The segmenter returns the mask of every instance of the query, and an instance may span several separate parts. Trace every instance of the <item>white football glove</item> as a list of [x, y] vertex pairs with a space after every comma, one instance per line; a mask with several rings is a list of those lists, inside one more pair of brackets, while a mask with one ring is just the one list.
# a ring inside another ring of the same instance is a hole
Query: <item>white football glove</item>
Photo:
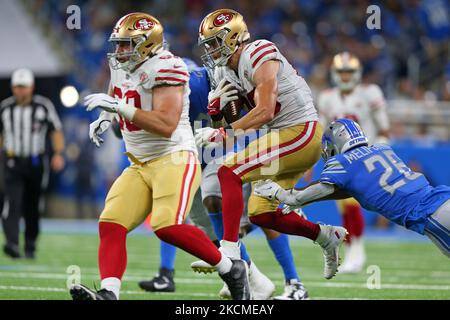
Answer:
[[237, 86], [230, 83], [226, 84], [227, 81], [224, 77], [219, 83], [216, 89], [212, 91], [208, 94], [208, 115], [213, 116], [219, 114], [222, 109], [230, 102], [238, 99], [238, 90], [235, 89], [231, 90], [230, 89]]
[[260, 181], [255, 184], [254, 193], [256, 195], [260, 197], [262, 197], [272, 201], [274, 200], [278, 200], [277, 195], [283, 188], [276, 183], [271, 180], [267, 180], [263, 181]]
[[216, 129], [208, 127], [204, 127], [206, 128], [200, 128], [195, 130], [195, 137], [194, 135], [196, 145], [199, 147], [205, 147], [207, 146], [214, 147], [218, 145], [224, 141], [226, 137], [227, 136], [224, 128], [220, 128]]
[[91, 111], [97, 107], [102, 109], [105, 111], [112, 113], [118, 113], [123, 116], [128, 120], [132, 120], [137, 109], [133, 106], [130, 105], [125, 102], [125, 99], [119, 99], [112, 97], [107, 94], [101, 93], [97, 93], [95, 94], [91, 94], [85, 97], [84, 102], [87, 111]]
[[98, 119], [91, 123], [89, 127], [89, 135], [91, 142], [95, 144], [98, 148], [104, 140], [99, 136], [102, 134], [109, 128], [113, 119], [113, 114], [103, 111], [100, 115]]

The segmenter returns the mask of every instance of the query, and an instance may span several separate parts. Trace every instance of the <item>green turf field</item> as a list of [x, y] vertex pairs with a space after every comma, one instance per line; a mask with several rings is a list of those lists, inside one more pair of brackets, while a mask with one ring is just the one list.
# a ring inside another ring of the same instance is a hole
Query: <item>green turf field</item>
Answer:
[[[381, 272], [381, 289], [368, 289], [366, 283], [369, 276], [366, 272], [356, 275], [338, 275], [331, 280], [322, 279], [322, 256], [319, 247], [308, 241], [292, 238], [291, 242], [296, 262], [304, 283], [312, 299], [450, 299], [450, 274], [449, 261], [431, 243], [404, 243], [368, 242], [368, 265], [379, 265]], [[81, 282], [92, 287], [94, 282], [99, 286], [97, 266], [97, 255], [98, 237], [92, 234], [84, 235], [44, 234], [41, 238], [37, 261], [13, 261], [0, 256], [0, 299], [70, 299], [66, 286], [67, 276], [66, 270], [69, 265], [78, 265], [81, 269]], [[217, 274], [201, 275], [193, 273], [188, 266], [195, 258], [179, 250], [176, 262], [176, 293], [154, 294], [141, 291], [137, 285], [138, 280], [152, 276], [157, 270], [159, 258], [159, 244], [156, 237], [136, 234], [128, 238], [128, 265], [122, 289], [121, 299], [218, 299], [217, 294], [222, 284]], [[283, 291], [283, 275], [263, 237], [249, 237], [245, 242], [250, 254], [261, 270], [275, 282], [278, 294]]]

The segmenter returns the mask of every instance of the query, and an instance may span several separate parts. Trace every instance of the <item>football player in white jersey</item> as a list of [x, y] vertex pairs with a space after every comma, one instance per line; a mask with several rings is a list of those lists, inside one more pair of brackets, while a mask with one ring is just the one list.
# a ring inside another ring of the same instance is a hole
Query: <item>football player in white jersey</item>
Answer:
[[[199, 45], [206, 51], [202, 58], [207, 67], [214, 70], [214, 80], [218, 83], [218, 87], [209, 98], [209, 107], [210, 115], [219, 114], [228, 102], [239, 98], [227, 91], [227, 81], [238, 84], [251, 103], [250, 112], [225, 128], [202, 128], [196, 130], [196, 140], [199, 145], [219, 144], [236, 135], [264, 127], [270, 129], [267, 134], [253, 141], [243, 150], [231, 153], [225, 160], [218, 171], [222, 194], [222, 206], [224, 230], [221, 251], [231, 258], [239, 258], [239, 224], [244, 205], [242, 190], [242, 184], [270, 177], [286, 188], [292, 188], [303, 173], [316, 163], [320, 156], [322, 130], [309, 87], [271, 41], [263, 40], [250, 41], [250, 35], [242, 15], [232, 9], [219, 9], [207, 15], [203, 20], [199, 28]], [[278, 205], [252, 194], [248, 202], [248, 214], [251, 222], [257, 225], [284, 233], [304, 236], [318, 243], [323, 249], [325, 261], [324, 275], [328, 280], [335, 275], [338, 265], [339, 247], [346, 235], [346, 230], [341, 227], [319, 225], [306, 220], [295, 212], [284, 214], [278, 209]]]
[[96, 292], [82, 285], [75, 285], [69, 290], [74, 300], [111, 300], [119, 298], [121, 279], [125, 271], [127, 258], [126, 247], [126, 234], [142, 223], [147, 216], [152, 212], [151, 225], [155, 233], [160, 239], [172, 244], [217, 267], [221, 277], [227, 284], [234, 299], [250, 299], [246, 262], [239, 260], [231, 260], [219, 251], [205, 233], [196, 227], [183, 223], [190, 210], [194, 196], [200, 184], [201, 171], [188, 115], [189, 109], [189, 75], [184, 61], [163, 48], [163, 27], [155, 17], [144, 13], [130, 13], [119, 20], [115, 26], [109, 40], [114, 46], [114, 51], [108, 55], [111, 69], [111, 79], [108, 94], [99, 93], [87, 96], [85, 100], [88, 111], [98, 107], [104, 111], [93, 125], [94, 140], [98, 141], [98, 134], [107, 129], [113, 117], [118, 116], [128, 156], [131, 163], [116, 180], [109, 191], [99, 223], [100, 244], [98, 257], [102, 288]]
[[[336, 86], [321, 92], [318, 98], [318, 107], [321, 124], [326, 125], [339, 118], [348, 118], [358, 122], [369, 140], [369, 144], [378, 143], [389, 143], [389, 123], [384, 96], [379, 86], [375, 84], [361, 84], [362, 65], [357, 57], [347, 52], [343, 52], [334, 56], [331, 69], [332, 79]], [[345, 258], [343, 263], [339, 268], [339, 273], [356, 273], [362, 271], [366, 258], [362, 237], [364, 228], [364, 220], [360, 204], [353, 197], [343, 200], [338, 200], [337, 204], [343, 218], [343, 226], [350, 232], [345, 245]]]

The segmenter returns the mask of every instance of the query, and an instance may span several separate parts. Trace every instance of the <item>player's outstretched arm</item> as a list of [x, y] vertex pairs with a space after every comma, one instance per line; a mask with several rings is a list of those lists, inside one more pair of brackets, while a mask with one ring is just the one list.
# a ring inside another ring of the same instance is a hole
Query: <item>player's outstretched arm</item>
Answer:
[[163, 136], [169, 139], [177, 127], [182, 113], [184, 88], [183, 86], [158, 86], [153, 88], [152, 106], [153, 110], [149, 111], [145, 111], [140, 109], [137, 109], [132, 120], [134, 123], [142, 129]]
[[279, 61], [271, 60], [263, 63], [255, 72], [253, 78], [256, 85], [255, 94], [255, 107], [250, 112], [240, 119], [232, 123], [232, 127], [234, 130], [239, 129], [243, 130], [254, 129], [259, 129], [265, 124], [269, 122], [274, 118], [276, 105], [276, 101], [278, 93], [278, 89], [277, 74], [279, 70]]
[[255, 195], [266, 198], [273, 201], [278, 201], [292, 207], [302, 207], [308, 204], [319, 201], [335, 199], [344, 199], [350, 196], [338, 189], [335, 185], [326, 183], [314, 182], [301, 189], [295, 189], [285, 190], [276, 183], [270, 180], [267, 180], [256, 183], [254, 191]]

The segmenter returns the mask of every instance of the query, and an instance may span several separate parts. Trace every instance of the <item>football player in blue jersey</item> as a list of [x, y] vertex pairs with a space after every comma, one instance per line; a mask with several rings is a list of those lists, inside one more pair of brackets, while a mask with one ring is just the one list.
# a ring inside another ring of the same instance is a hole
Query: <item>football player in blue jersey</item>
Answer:
[[327, 127], [322, 140], [322, 157], [326, 162], [319, 181], [315, 182], [300, 190], [284, 190], [277, 184], [269, 180], [259, 182], [256, 187], [254, 193], [261, 197], [282, 202], [291, 207], [301, 207], [313, 202], [323, 200], [353, 197], [366, 209], [378, 212], [389, 220], [408, 229], [427, 236], [446, 256], [450, 258], [450, 187], [441, 185], [434, 188], [422, 174], [412, 171], [395, 153], [390, 146], [382, 144], [376, 144], [369, 147], [367, 138], [357, 123], [348, 119], [338, 119]]
[[[304, 287], [297, 272], [292, 253], [289, 243], [288, 236], [272, 230], [263, 230], [266, 235], [268, 243], [283, 271], [286, 283], [284, 292], [281, 296], [275, 297], [275, 299], [290, 300], [299, 300], [308, 299], [308, 293]], [[208, 70], [204, 67], [199, 67], [191, 60], [183, 58], [188, 67], [190, 75], [189, 85], [191, 90], [189, 115], [192, 127], [194, 127], [194, 122], [203, 119], [209, 121], [209, 116], [207, 116], [208, 96], [211, 84], [209, 79]], [[160, 268], [158, 273], [153, 279], [140, 281], [139, 286], [144, 290], [156, 292], [175, 292], [174, 269], [176, 251], [176, 247], [162, 241], [160, 243]], [[209, 196], [202, 200], [209, 214], [210, 219], [215, 232], [220, 239], [223, 232], [223, 227], [221, 213], [221, 198], [214, 196]], [[244, 245], [241, 245], [241, 258], [254, 266], [250, 269], [257, 275], [261, 275], [252, 281], [253, 287], [268, 287], [269, 279], [256, 270], [256, 265], [252, 263]], [[252, 289], [254, 298], [258, 299], [265, 298], [270, 293], [263, 293], [267, 291], [273, 292], [273, 289], [259, 288], [259, 294]], [[198, 214], [193, 214], [195, 210], [203, 210], [194, 204], [197, 199], [194, 202], [190, 217], [195, 224], [194, 218]], [[223, 297], [227, 297], [227, 289], [225, 286], [219, 294]], [[203, 229], [208, 229], [202, 222], [199, 226]], [[212, 238], [209, 231], [205, 230], [208, 235]], [[203, 170], [207, 164], [202, 163]], [[202, 189], [207, 187], [202, 184]]]

